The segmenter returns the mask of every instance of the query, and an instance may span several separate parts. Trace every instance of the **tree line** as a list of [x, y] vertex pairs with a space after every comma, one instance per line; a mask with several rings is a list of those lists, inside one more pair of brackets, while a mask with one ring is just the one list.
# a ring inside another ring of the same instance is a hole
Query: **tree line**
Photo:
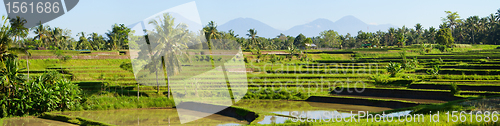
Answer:
[[[204, 34], [206, 39], [222, 39], [236, 41], [245, 49], [276, 50], [286, 50], [292, 48], [302, 48], [306, 47], [306, 43], [314, 44], [319, 48], [360, 48], [367, 44], [373, 47], [396, 46], [400, 47], [415, 44], [438, 44], [439, 35], [444, 35], [450, 32], [452, 38], [445, 39], [447, 43], [468, 44], [497, 44], [500, 39], [500, 9], [493, 13], [486, 17], [472, 16], [462, 19], [457, 12], [445, 11], [447, 16], [442, 18], [442, 23], [438, 28], [430, 27], [426, 29], [419, 23], [412, 27], [389, 28], [387, 31], [368, 32], [360, 31], [355, 36], [350, 34], [342, 35], [333, 30], [326, 30], [313, 37], [307, 37], [302, 34], [295, 36], [280, 34], [273, 38], [258, 37], [258, 29], [249, 29], [247, 35], [236, 35], [233, 30], [225, 31], [219, 31], [215, 22], [211, 21], [198, 33], [190, 33], [193, 34]], [[25, 28], [23, 25], [28, 21], [18, 17], [15, 17], [4, 20], [2, 29], [6, 30], [1, 41], [3, 46], [10, 42], [9, 47], [0, 47], [1, 48], [8, 48], [15, 47], [29, 49], [71, 50], [114, 50], [127, 49], [132, 31], [123, 24], [115, 24], [103, 35], [94, 32], [89, 34], [82, 32], [77, 33], [78, 38], [71, 37], [71, 30], [41, 24], [32, 28]], [[202, 41], [200, 37], [191, 39], [190, 41]], [[35, 37], [26, 37], [30, 32], [34, 33]], [[218, 44], [214, 43], [213, 46]]]

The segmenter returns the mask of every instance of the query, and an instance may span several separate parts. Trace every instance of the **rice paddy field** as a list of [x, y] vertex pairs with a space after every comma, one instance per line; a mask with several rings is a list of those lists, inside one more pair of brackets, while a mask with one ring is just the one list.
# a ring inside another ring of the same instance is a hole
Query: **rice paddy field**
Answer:
[[[240, 121], [224, 117], [222, 121], [202, 120], [198, 122], [207, 122], [212, 125], [358, 125], [500, 125], [496, 122], [455, 122], [446, 120], [448, 111], [463, 111], [469, 113], [475, 112], [498, 111], [498, 96], [500, 96], [500, 50], [493, 46], [471, 45], [460, 48], [455, 48], [450, 52], [441, 52], [434, 50], [428, 53], [422, 53], [417, 47], [372, 49], [332, 50], [328, 51], [320, 50], [306, 50], [305, 55], [310, 59], [302, 62], [296, 57], [289, 59], [286, 54], [275, 55], [283, 59], [272, 63], [270, 54], [256, 62], [258, 55], [250, 51], [244, 52], [246, 75], [233, 76], [230, 87], [247, 86], [247, 94], [240, 94], [244, 100], [237, 102], [232, 106], [244, 108], [262, 115], [251, 121]], [[44, 51], [32, 51], [33, 55], [29, 61], [29, 77], [39, 76], [47, 71], [58, 71], [78, 85], [88, 97], [133, 97], [139, 95], [143, 97], [163, 98], [168, 96], [167, 86], [159, 86], [159, 93], [156, 86], [139, 85], [132, 72], [120, 68], [121, 63], [131, 63], [127, 52], [88, 52], [66, 51], [65, 55], [73, 55], [72, 59], [64, 61], [52, 57], [51, 53]], [[431, 118], [427, 110], [440, 111], [441, 122], [419, 122], [415, 123], [403, 122], [386, 122], [380, 123], [367, 121], [373, 118], [363, 118], [357, 122], [328, 122], [324, 121], [308, 122], [302, 122], [294, 120], [293, 111], [310, 112], [334, 111], [340, 113], [367, 111], [378, 113], [402, 112], [406, 111], [410, 114], [426, 114], [424, 118]], [[403, 62], [409, 60], [417, 59], [418, 64], [415, 68], [402, 70], [392, 78], [387, 69], [388, 64]], [[207, 80], [206, 84], [200, 82], [201, 88], [196, 88], [196, 95], [215, 95], [205, 90], [219, 87], [212, 85]], [[121, 122], [116, 119], [112, 121], [99, 120], [94, 117], [84, 117], [116, 125], [129, 124], [134, 125], [141, 122], [137, 119], [129, 122]], [[173, 84], [170, 87], [173, 94], [184, 91], [186, 87]], [[159, 123], [149, 120], [145, 124], [163, 125], [171, 122], [163, 120]], [[26, 67], [26, 57], [21, 55], [21, 67]], [[441, 67], [436, 74], [430, 74], [429, 71], [435, 71], [435, 66]], [[219, 76], [203, 76], [207, 78], [224, 79]], [[118, 113], [139, 113], [133, 112], [119, 111]], [[477, 118], [471, 114], [467, 119]], [[186, 70], [194, 73], [198, 70]], [[27, 68], [23, 73], [28, 74]], [[272, 52], [285, 52], [283, 51], [268, 51]], [[177, 119], [172, 123], [179, 123]], [[72, 114], [78, 116], [83, 114]]]

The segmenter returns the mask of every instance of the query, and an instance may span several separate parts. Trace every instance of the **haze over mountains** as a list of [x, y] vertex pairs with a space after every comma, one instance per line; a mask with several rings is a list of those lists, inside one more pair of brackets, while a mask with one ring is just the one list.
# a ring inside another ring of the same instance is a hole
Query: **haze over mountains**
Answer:
[[306, 24], [298, 25], [291, 28], [285, 31], [279, 30], [257, 20], [250, 18], [240, 18], [234, 19], [228, 22], [217, 27], [219, 31], [227, 31], [231, 29], [237, 34], [241, 36], [246, 36], [248, 29], [255, 28], [257, 31], [257, 35], [261, 37], [271, 38], [275, 37], [281, 33], [292, 36], [296, 36], [301, 33], [308, 37], [319, 36], [319, 33], [325, 30], [333, 30], [337, 31], [340, 35], [345, 35], [349, 32], [352, 36], [357, 35], [357, 32], [361, 30], [365, 32], [375, 32], [379, 30], [386, 31], [391, 27], [398, 27], [390, 24], [376, 25], [371, 25], [367, 24], [353, 16], [348, 15], [342, 18], [337, 21], [333, 22], [327, 19], [320, 18]]

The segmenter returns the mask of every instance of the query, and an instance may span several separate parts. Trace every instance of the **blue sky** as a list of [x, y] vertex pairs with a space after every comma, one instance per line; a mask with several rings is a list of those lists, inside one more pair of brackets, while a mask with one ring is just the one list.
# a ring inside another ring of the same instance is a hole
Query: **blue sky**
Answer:
[[[475, 1], [455, 0], [417, 0], [412, 1], [392, 0], [378, 0], [376, 1], [360, 0], [268, 0], [236, 1], [237, 0], [206, 0], [202, 1], [196, 1], [201, 21], [205, 25], [208, 21], [212, 20], [221, 25], [231, 20], [239, 17], [252, 18], [263, 22], [277, 29], [286, 30], [296, 25], [304, 24], [319, 18], [323, 18], [335, 21], [347, 15], [352, 15], [369, 24], [392, 24], [400, 27], [404, 25], [413, 27], [417, 23], [421, 23], [426, 29], [430, 26], [438, 27], [441, 22], [440, 18], [446, 16], [444, 11], [458, 11], [459, 15], [463, 18], [475, 15], [483, 17], [496, 12], [500, 7], [500, 0], [494, 0]], [[142, 20], [152, 15], [175, 6], [194, 1], [192, 0], [138, 0], [134, 1], [130, 0], [80, 0], [77, 6], [64, 15], [47, 23], [49, 26], [71, 29], [73, 36], [82, 31], [87, 33], [96, 32], [103, 35], [107, 30], [111, 29], [111, 25], [118, 23], [129, 25]], [[6, 16], [5, 6], [0, 7], [1, 14]]]

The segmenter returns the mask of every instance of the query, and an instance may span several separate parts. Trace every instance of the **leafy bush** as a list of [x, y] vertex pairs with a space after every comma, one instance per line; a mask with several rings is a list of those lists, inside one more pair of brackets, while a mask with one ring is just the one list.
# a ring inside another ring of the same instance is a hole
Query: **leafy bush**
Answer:
[[439, 75], [439, 72], [441, 68], [439, 65], [435, 65], [431, 68], [433, 69], [431, 69], [426, 72], [430, 75]]
[[418, 67], [419, 60], [418, 62], [417, 57], [412, 58], [414, 59], [404, 61], [404, 65], [403, 63], [402, 66], [405, 70], [413, 70]]
[[446, 52], [448, 50], [446, 46], [447, 45], [434, 45], [433, 47], [441, 51], [442, 52]]
[[386, 68], [387, 72], [389, 72], [391, 76], [391, 77], [395, 77], [396, 75], [397, 74], [403, 70], [400, 63], [396, 63], [390, 62]]
[[454, 83], [453, 82], [450, 86], [450, 90], [451, 94], [456, 95], [460, 94], [460, 90], [462, 89], [458, 88], [458, 86]]
[[264, 88], [266, 89], [256, 90], [252, 90], [254, 89], [249, 90], [245, 96], [244, 95], [243, 99], [277, 99], [296, 100], [303, 100], [305, 99], [309, 97], [307, 95], [300, 92], [298, 92], [294, 90], [288, 90], [290, 91], [279, 89], [273, 90], [269, 88]]
[[371, 79], [375, 81], [375, 85], [390, 86], [409, 86], [414, 80], [407, 78], [409, 79], [402, 79], [390, 78], [386, 76], [379, 74], [375, 74], [377, 75], [371, 76]]
[[13, 85], [15, 90], [14, 90], [9, 94], [5, 94], [4, 98], [0, 101], [2, 112], [3, 112], [2, 117], [13, 116], [18, 116], [27, 115], [38, 114], [49, 111], [60, 110], [69, 110], [80, 106], [81, 94], [81, 89], [76, 85], [67, 80], [62, 78], [57, 72], [50, 72], [42, 75], [29, 82], [25, 82], [24, 84], [17, 85]]

